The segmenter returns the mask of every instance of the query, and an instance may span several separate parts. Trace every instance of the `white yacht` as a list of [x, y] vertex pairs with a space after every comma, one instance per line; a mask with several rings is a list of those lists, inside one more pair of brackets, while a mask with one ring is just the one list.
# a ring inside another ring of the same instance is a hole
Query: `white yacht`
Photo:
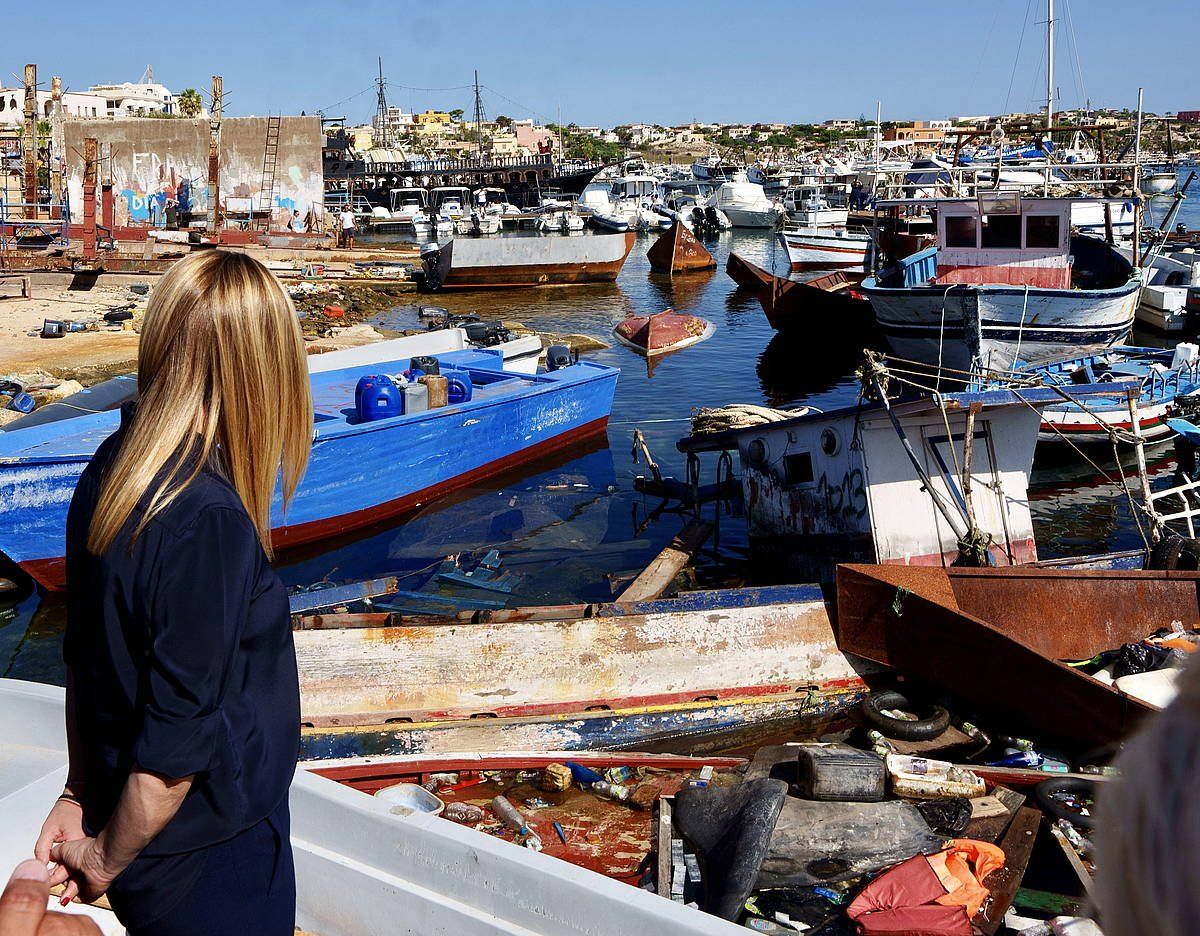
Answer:
[[806, 183], [789, 187], [783, 195], [783, 207], [789, 220], [803, 227], [843, 227], [847, 224], [849, 212], [848, 186], [843, 183], [826, 184]]
[[410, 226], [414, 219], [429, 206], [429, 195], [426, 189], [418, 187], [403, 187], [390, 190], [389, 194], [390, 202], [390, 219]]
[[733, 179], [738, 171], [738, 167], [729, 161], [715, 155], [698, 158], [692, 165], [692, 173], [696, 179], [708, 181], [723, 182]]
[[658, 181], [650, 175], [630, 175], [616, 179], [611, 186], [608, 208], [599, 207], [593, 211], [593, 217], [598, 223], [616, 230], [623, 221], [627, 229], [641, 231], [662, 229], [670, 225], [670, 220], [658, 210], [663, 204]]
[[783, 214], [782, 208], [766, 196], [763, 186], [749, 181], [744, 173], [738, 173], [734, 180], [723, 183], [709, 201], [709, 205], [723, 212], [734, 227], [761, 228], [775, 228]]

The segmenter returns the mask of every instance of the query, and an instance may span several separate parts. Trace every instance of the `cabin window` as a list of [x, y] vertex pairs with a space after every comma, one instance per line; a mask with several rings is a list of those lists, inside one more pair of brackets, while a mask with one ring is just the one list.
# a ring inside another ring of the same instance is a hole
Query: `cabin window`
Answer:
[[993, 215], [983, 217], [982, 238], [982, 248], [1018, 249], [1021, 247], [1021, 217], [1017, 215]]
[[789, 486], [813, 482], [814, 478], [811, 454], [807, 452], [802, 452], [784, 456], [785, 483]]
[[977, 231], [976, 218], [972, 216], [952, 216], [945, 219], [945, 245], [949, 248], [975, 248], [977, 244]]
[[1031, 215], [1026, 217], [1026, 247], [1031, 248], [1055, 249], [1060, 246], [1060, 218], [1056, 215]]

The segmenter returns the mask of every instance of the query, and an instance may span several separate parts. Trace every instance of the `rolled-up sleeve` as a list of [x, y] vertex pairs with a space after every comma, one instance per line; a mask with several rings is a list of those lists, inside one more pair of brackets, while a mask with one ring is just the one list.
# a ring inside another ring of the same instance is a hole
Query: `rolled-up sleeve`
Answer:
[[152, 599], [149, 604], [149, 655], [141, 730], [133, 750], [134, 761], [141, 768], [171, 779], [204, 773], [218, 763], [227, 738], [220, 702], [228, 670], [245, 623], [259, 545], [248, 516], [226, 507], [205, 508], [182, 532], [162, 531]]

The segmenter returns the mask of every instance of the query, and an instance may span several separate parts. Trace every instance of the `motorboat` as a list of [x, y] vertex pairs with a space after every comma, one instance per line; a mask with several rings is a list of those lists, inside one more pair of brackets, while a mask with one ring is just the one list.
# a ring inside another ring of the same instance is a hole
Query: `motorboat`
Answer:
[[788, 257], [790, 268], [795, 272], [836, 269], [863, 269], [873, 241], [868, 233], [833, 227], [806, 227], [787, 225], [776, 235]]
[[459, 220], [470, 213], [472, 202], [471, 193], [468, 188], [460, 186], [446, 186], [429, 189], [430, 209], [440, 217], [447, 218], [453, 221]]
[[662, 197], [657, 179], [649, 175], [628, 175], [616, 179], [612, 184], [609, 209], [602, 213], [609, 217], [625, 221], [631, 230], [643, 231], [664, 229], [670, 226], [671, 220], [656, 210], [662, 206]]
[[521, 214], [521, 210], [510, 202], [506, 191], [499, 187], [485, 187], [474, 190], [474, 201], [476, 209], [482, 215], [498, 218], [502, 224], [514, 223]]
[[783, 207], [789, 220], [802, 227], [845, 227], [849, 217], [848, 188], [844, 183], [828, 184], [805, 183], [788, 187], [783, 196]]
[[692, 165], [692, 174], [697, 179], [706, 181], [721, 182], [732, 180], [739, 169], [735, 164], [714, 154], [696, 159]]
[[744, 173], [738, 173], [734, 179], [723, 183], [712, 197], [709, 204], [724, 213], [734, 227], [758, 228], [775, 228], [783, 214], [783, 209], [767, 197], [762, 186], [749, 181]]

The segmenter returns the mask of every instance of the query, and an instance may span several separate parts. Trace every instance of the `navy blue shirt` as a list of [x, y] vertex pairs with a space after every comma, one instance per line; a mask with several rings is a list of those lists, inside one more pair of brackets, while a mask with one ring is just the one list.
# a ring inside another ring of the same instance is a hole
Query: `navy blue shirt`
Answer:
[[299, 752], [299, 690], [287, 595], [270, 565], [239, 497], [215, 463], [206, 466], [173, 502], [151, 520], [131, 546], [130, 535], [141, 512], [137, 511], [103, 557], [91, 556], [85, 545], [102, 478], [133, 415], [130, 407], [122, 410], [122, 430], [102, 444], [80, 479], [69, 510], [67, 536], [68, 618], [64, 654], [72, 675], [80, 748], [73, 770], [87, 782], [83, 798], [85, 827], [94, 835], [108, 823], [128, 775], [135, 766], [171, 779], [194, 775], [194, 783], [176, 815], [142, 853], [144, 859], [190, 853], [227, 840], [268, 816], [287, 794]]

